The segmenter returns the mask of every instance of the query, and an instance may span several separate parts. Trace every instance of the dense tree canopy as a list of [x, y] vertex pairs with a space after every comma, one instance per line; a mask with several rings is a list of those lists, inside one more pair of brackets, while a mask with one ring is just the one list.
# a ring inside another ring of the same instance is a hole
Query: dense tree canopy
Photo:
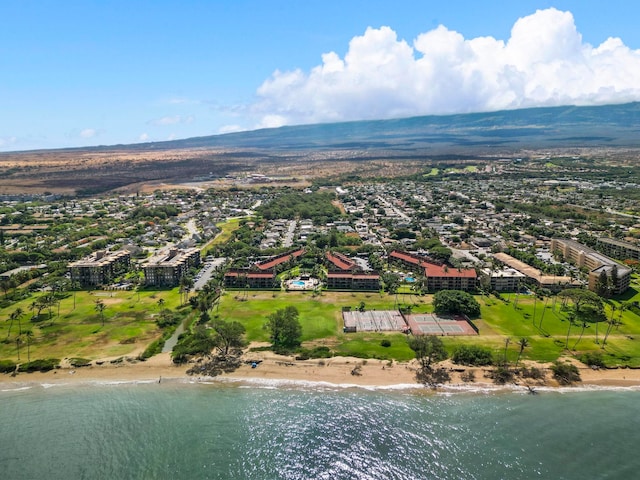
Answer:
[[472, 295], [466, 292], [455, 290], [442, 290], [435, 293], [433, 300], [434, 311], [438, 314], [462, 314], [473, 317], [479, 316], [480, 312], [480, 306], [479, 304]]
[[414, 336], [409, 339], [409, 347], [414, 351], [416, 358], [420, 363], [423, 368], [431, 367], [431, 363], [440, 361], [447, 358], [447, 354], [442, 340], [438, 336], [424, 335], [419, 336]]
[[223, 355], [228, 355], [230, 348], [240, 348], [244, 346], [243, 336], [246, 330], [243, 325], [236, 321], [228, 322], [220, 320], [213, 325], [213, 328], [216, 333], [214, 340], [215, 345]]
[[270, 337], [275, 352], [288, 352], [300, 346], [300, 340], [302, 333], [302, 328], [298, 319], [299, 313], [297, 309], [293, 306], [288, 306], [283, 309], [278, 310], [268, 316], [266, 325], [270, 332]]
[[268, 203], [259, 207], [257, 211], [260, 215], [267, 219], [275, 219], [279, 218], [288, 219], [305, 218], [312, 219], [314, 223], [318, 225], [337, 220], [341, 214], [340, 210], [331, 203], [335, 197], [333, 193], [327, 192], [304, 193], [298, 192], [292, 192], [280, 196]]

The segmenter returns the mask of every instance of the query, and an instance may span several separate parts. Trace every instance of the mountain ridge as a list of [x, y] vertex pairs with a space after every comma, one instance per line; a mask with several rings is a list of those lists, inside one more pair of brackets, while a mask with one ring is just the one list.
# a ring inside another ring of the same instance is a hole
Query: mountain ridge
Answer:
[[366, 120], [286, 126], [173, 140], [130, 144], [105, 145], [0, 153], [5, 154], [34, 152], [91, 151], [118, 150], [149, 151], [200, 148], [229, 148], [283, 151], [289, 150], [340, 149], [380, 149], [403, 150], [412, 149], [445, 151], [469, 148], [496, 148], [502, 145], [516, 148], [549, 147], [640, 146], [640, 101], [622, 104], [593, 106], [534, 107], [523, 109], [443, 115], [429, 115], [392, 119]]

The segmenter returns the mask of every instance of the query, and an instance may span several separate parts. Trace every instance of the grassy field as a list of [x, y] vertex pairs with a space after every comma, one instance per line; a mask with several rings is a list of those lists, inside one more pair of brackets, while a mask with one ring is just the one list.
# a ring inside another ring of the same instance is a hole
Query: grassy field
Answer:
[[[141, 291], [139, 296], [135, 291], [101, 291], [68, 293], [58, 306], [43, 310], [39, 317], [36, 310], [30, 310], [30, 305], [42, 292], [13, 305], [9, 308], [0, 311], [0, 359], [18, 360], [18, 350], [15, 340], [19, 330], [18, 322], [14, 322], [9, 336], [9, 317], [17, 308], [21, 308], [24, 313], [20, 323], [23, 332], [29, 330], [33, 333], [27, 350], [27, 338], [23, 336], [20, 351], [21, 361], [27, 361], [28, 352], [31, 358], [62, 358], [80, 357], [92, 359], [113, 356], [132, 355], [143, 350], [150, 342], [159, 337], [160, 331], [155, 323], [155, 317], [162, 308], [174, 309], [179, 307], [179, 296], [178, 289], [163, 291]], [[100, 314], [95, 309], [95, 303], [99, 298], [104, 304], [104, 327]]]
[[[8, 341], [9, 315], [19, 307], [23, 309], [22, 328], [33, 332], [30, 348], [31, 358], [53, 358], [82, 357], [93, 359], [111, 356], [136, 355], [161, 334], [155, 323], [155, 317], [160, 310], [159, 299], [165, 303], [161, 308], [180, 309], [178, 289], [162, 291], [141, 291], [139, 296], [133, 291], [95, 292], [76, 292], [75, 307], [72, 293], [60, 303], [60, 315], [55, 306], [50, 313], [45, 309], [39, 318], [31, 319], [34, 312], [28, 309], [35, 296], [0, 311], [0, 359], [18, 359], [15, 338], [19, 328], [15, 322]], [[608, 366], [625, 365], [640, 368], [640, 316], [630, 310], [620, 311], [621, 301], [639, 301], [640, 295], [637, 279], [624, 298], [610, 301], [605, 307], [606, 317], [620, 319], [621, 324], [611, 331], [604, 350], [602, 343], [607, 327], [606, 321], [598, 323], [598, 343], [596, 343], [596, 323], [587, 323], [584, 332], [581, 323], [569, 327], [568, 310], [562, 308], [560, 300], [537, 300], [530, 295], [504, 295], [502, 300], [491, 296], [476, 296], [481, 306], [481, 317], [473, 320], [481, 335], [470, 337], [442, 337], [450, 353], [460, 344], [478, 344], [491, 348], [496, 358], [506, 358], [513, 362], [517, 358], [520, 338], [526, 338], [529, 343], [521, 358], [545, 362], [553, 361], [562, 355], [601, 352]], [[395, 296], [371, 292], [363, 293], [325, 292], [317, 296], [310, 292], [252, 291], [248, 293], [231, 291], [224, 294], [220, 303], [212, 315], [222, 319], [240, 321], [247, 329], [246, 339], [252, 342], [269, 342], [269, 333], [264, 327], [268, 314], [292, 304], [298, 309], [303, 330], [303, 347], [327, 346], [338, 355], [350, 355], [366, 358], [406, 360], [414, 357], [402, 333], [342, 333], [342, 307], [357, 308], [363, 301], [366, 309], [391, 310], [401, 305], [411, 306], [414, 313], [432, 312], [432, 297], [400, 293]], [[96, 299], [101, 299], [106, 305], [104, 327], [95, 306]], [[21, 360], [26, 360], [26, 339], [22, 339]], [[392, 342], [388, 348], [381, 345], [383, 338]]]
[[201, 248], [201, 252], [206, 252], [210, 247], [216, 245], [223, 244], [229, 241], [234, 231], [238, 229], [240, 222], [240, 218], [233, 218], [215, 225], [222, 230], [210, 241]]

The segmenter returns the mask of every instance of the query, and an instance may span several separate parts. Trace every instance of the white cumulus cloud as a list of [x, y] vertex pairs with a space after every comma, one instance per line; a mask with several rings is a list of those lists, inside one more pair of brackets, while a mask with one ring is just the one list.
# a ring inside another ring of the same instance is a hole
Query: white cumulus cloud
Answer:
[[219, 134], [234, 133], [244, 131], [245, 129], [239, 125], [233, 124], [231, 125], [225, 125], [219, 128], [218, 131]]
[[87, 128], [82, 130], [81, 130], [79, 134], [81, 138], [87, 139], [95, 137], [98, 133], [97, 130], [91, 128]]
[[418, 115], [474, 112], [537, 106], [606, 104], [640, 100], [640, 50], [632, 50], [618, 38], [610, 38], [597, 47], [584, 42], [571, 13], [550, 8], [516, 20], [507, 41], [486, 37], [468, 38], [441, 25], [416, 37], [411, 44], [400, 38], [390, 27], [368, 28], [365, 33], [352, 39], [344, 59], [334, 52], [322, 54], [322, 63], [309, 71], [275, 71], [257, 90], [258, 99], [251, 109], [259, 118], [258, 127], [273, 127], [289, 124], [399, 117]]
[[189, 116], [177, 115], [172, 116], [167, 116], [152, 120], [147, 123], [155, 126], [166, 126], [178, 124], [189, 124], [194, 121], [194, 117], [190, 115]]

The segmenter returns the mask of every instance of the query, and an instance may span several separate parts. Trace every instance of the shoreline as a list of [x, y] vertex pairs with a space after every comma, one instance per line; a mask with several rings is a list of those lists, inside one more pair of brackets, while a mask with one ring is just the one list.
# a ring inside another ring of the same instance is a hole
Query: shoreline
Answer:
[[[47, 372], [20, 373], [15, 376], [0, 374], [0, 391], [13, 391], [34, 386], [63, 386], [86, 384], [115, 385], [119, 384], [190, 383], [244, 385], [273, 388], [284, 387], [358, 388], [370, 390], [420, 390], [450, 393], [502, 391], [575, 391], [601, 389], [618, 390], [623, 389], [640, 390], [640, 370], [624, 368], [596, 370], [579, 365], [582, 381], [571, 386], [561, 386], [547, 373], [544, 382], [518, 379], [516, 383], [497, 385], [484, 376], [485, 367], [462, 367], [445, 360], [440, 365], [450, 370], [452, 381], [433, 390], [415, 381], [416, 362], [393, 362], [378, 360], [343, 357], [298, 361], [266, 352], [242, 358], [260, 361], [255, 369], [244, 362], [236, 371], [213, 377], [205, 375], [188, 375], [186, 371], [199, 364], [173, 365], [168, 353], [158, 355], [144, 362], [135, 361], [112, 364], [107, 358], [101, 364], [75, 368], [66, 366]], [[475, 382], [462, 382], [461, 373], [471, 370], [475, 372]], [[527, 365], [543, 368], [549, 366], [527, 362]]]

